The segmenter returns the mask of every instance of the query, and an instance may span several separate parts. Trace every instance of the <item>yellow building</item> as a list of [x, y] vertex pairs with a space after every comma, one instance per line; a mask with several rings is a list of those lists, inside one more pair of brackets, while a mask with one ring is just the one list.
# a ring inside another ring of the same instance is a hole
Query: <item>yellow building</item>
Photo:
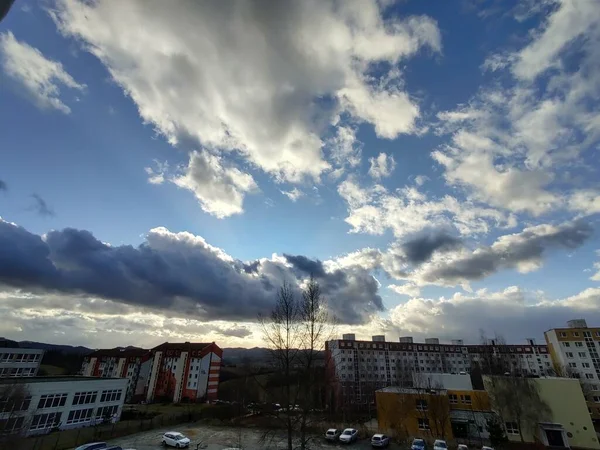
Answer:
[[[495, 389], [491, 383], [508, 382], [507, 388], [514, 390], [508, 377], [496, 377], [484, 376], [484, 384], [490, 395], [491, 407], [501, 418], [504, 423], [508, 439], [512, 441], [520, 441], [522, 435], [524, 442], [539, 442], [546, 446], [555, 446], [600, 449], [600, 446], [578, 379], [550, 377], [521, 379], [533, 384], [542, 402], [538, 408], [536, 422], [525, 420], [526, 412], [521, 419], [511, 417], [505, 406], [498, 404], [504, 400], [495, 400]], [[520, 408], [508, 407], [512, 411]]]
[[558, 376], [574, 376], [579, 379], [586, 396], [588, 411], [594, 423], [600, 428], [600, 327], [588, 328], [585, 319], [576, 319], [568, 322], [566, 328], [556, 328], [545, 332], [545, 337], [552, 360], [554, 366]]
[[379, 428], [389, 434], [403, 438], [420, 437], [428, 440], [441, 439], [452, 440], [456, 437], [466, 437], [486, 439], [489, 435], [485, 427], [487, 417], [491, 414], [488, 394], [482, 390], [420, 389], [393, 387], [389, 387], [376, 391], [377, 412]]

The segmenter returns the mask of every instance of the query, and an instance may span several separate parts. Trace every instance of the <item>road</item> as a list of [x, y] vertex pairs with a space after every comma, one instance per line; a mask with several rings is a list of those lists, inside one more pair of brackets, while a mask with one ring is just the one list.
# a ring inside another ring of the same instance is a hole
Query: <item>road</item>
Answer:
[[[188, 424], [176, 427], [170, 430], [181, 432], [190, 438], [192, 442], [189, 448], [195, 450], [198, 443], [199, 447], [208, 450], [221, 450], [231, 447], [240, 447], [244, 450], [281, 450], [286, 448], [285, 434], [278, 434], [270, 438], [266, 442], [261, 441], [262, 431], [254, 429], [237, 429], [224, 427], [196, 426]], [[162, 434], [169, 429], [148, 431], [109, 441], [110, 444], [119, 445], [124, 449], [147, 450], [153, 450], [162, 449], [161, 442]], [[372, 449], [368, 439], [363, 439], [349, 445], [328, 443], [319, 435], [311, 444], [311, 449], [320, 450], [328, 449], [333, 450], [344, 448], [360, 450]], [[392, 444], [387, 449], [394, 450], [399, 450], [403, 447]]]

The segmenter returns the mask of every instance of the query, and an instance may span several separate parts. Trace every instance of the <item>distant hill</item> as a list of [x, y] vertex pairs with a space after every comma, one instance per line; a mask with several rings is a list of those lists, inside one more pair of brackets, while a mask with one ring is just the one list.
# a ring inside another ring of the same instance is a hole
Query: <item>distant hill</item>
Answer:
[[262, 362], [268, 359], [268, 349], [259, 347], [249, 348], [241, 348], [223, 348], [223, 359], [225, 364], [238, 364], [242, 363], [247, 360], [255, 364], [258, 362]]
[[19, 347], [23, 348], [42, 349], [48, 351], [53, 351], [60, 352], [66, 354], [76, 354], [82, 356], [88, 355], [94, 351], [94, 350], [86, 347], [80, 346], [61, 345], [55, 344], [51, 344], [29, 341], [19, 341]]

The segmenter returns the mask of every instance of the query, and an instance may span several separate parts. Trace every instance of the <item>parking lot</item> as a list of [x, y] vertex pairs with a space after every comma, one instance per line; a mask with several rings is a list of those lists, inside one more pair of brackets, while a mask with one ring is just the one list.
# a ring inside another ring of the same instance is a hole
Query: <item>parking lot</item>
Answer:
[[[284, 433], [278, 433], [265, 440], [261, 440], [264, 434], [261, 430], [253, 429], [240, 429], [221, 427], [199, 426], [184, 425], [173, 429], [153, 430], [109, 441], [114, 445], [119, 445], [124, 449], [147, 450], [154, 450], [161, 449], [161, 437], [163, 432], [172, 430], [181, 432], [191, 439], [190, 449], [220, 450], [232, 447], [239, 447], [245, 450], [261, 450], [265, 449], [281, 450], [286, 448], [286, 437]], [[323, 436], [316, 436], [310, 445], [310, 449], [331, 449], [340, 448], [371, 449], [370, 439], [360, 439], [356, 442], [349, 445], [329, 443], [324, 440]], [[398, 450], [403, 447], [390, 443], [389, 449]]]

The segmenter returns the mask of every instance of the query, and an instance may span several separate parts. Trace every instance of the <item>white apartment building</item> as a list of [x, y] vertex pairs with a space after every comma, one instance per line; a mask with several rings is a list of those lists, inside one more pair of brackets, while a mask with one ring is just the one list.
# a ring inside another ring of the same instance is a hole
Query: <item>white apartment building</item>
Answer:
[[90, 426], [102, 420], [118, 421], [121, 414], [127, 386], [127, 379], [121, 378], [64, 377], [0, 378], [0, 428], [6, 433], [19, 433], [25, 435], [43, 434], [50, 432], [53, 428], [66, 429]]
[[329, 341], [326, 346], [328, 367], [343, 402], [366, 403], [374, 401], [374, 390], [389, 386], [401, 385], [402, 372], [431, 373], [468, 374], [476, 364], [485, 371], [485, 365], [491, 360], [503, 361], [503, 367], [509, 367], [511, 371], [534, 375], [542, 375], [548, 373], [553, 367], [547, 345], [537, 345], [533, 339], [528, 339], [526, 344], [518, 345], [498, 345], [492, 340], [486, 345], [465, 345], [462, 340], [455, 340], [448, 344], [441, 344], [437, 338], [426, 339], [424, 343], [414, 342], [412, 337], [401, 337], [398, 342], [386, 342], [385, 336], [373, 336], [372, 341], [357, 341], [354, 334], [345, 334], [342, 339]]
[[584, 318], [568, 321], [566, 328], [556, 328], [545, 332], [545, 337], [555, 365], [566, 375], [577, 377], [582, 384], [588, 403], [588, 408], [594, 423], [600, 423], [600, 327], [589, 328]]
[[13, 348], [0, 348], [0, 378], [7, 377], [33, 377], [37, 375], [43, 356], [45, 350], [37, 349]]

